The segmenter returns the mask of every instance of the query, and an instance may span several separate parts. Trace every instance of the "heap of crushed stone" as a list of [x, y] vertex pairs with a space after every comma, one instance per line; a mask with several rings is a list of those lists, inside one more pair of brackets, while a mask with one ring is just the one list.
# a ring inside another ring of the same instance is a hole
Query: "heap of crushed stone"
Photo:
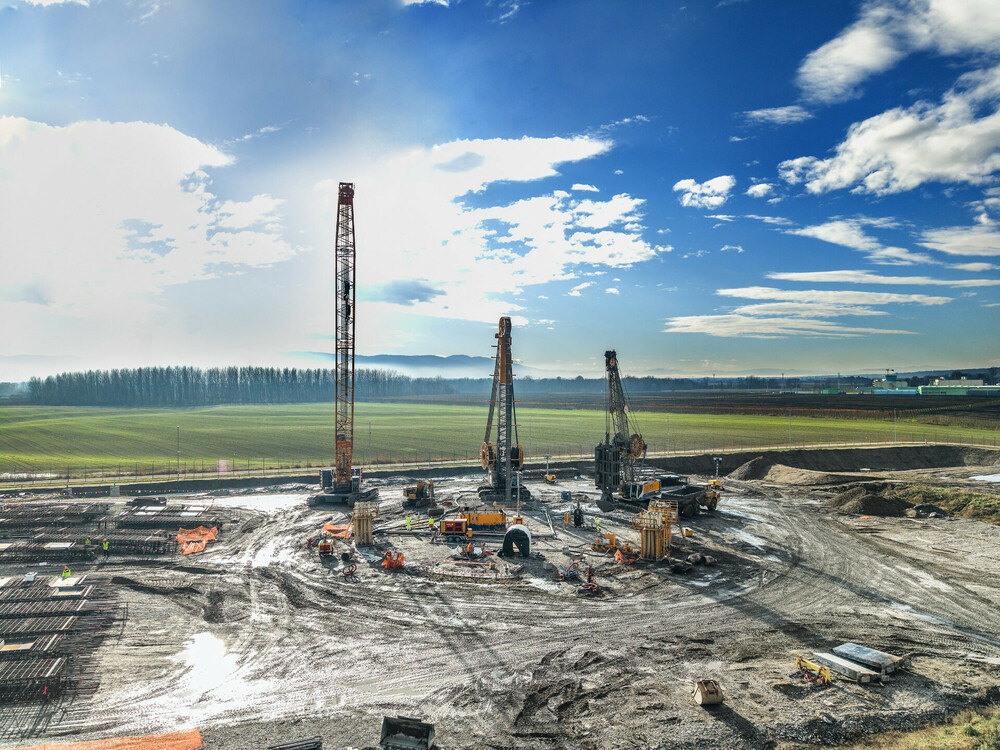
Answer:
[[907, 509], [911, 508], [912, 504], [900, 499], [889, 497], [885, 493], [893, 485], [883, 482], [870, 482], [851, 485], [837, 495], [827, 501], [827, 504], [842, 512], [852, 514], [882, 516], [902, 516]]
[[763, 456], [759, 456], [746, 462], [728, 474], [728, 477], [737, 480], [746, 480], [763, 479], [773, 465], [773, 461], [767, 459]]

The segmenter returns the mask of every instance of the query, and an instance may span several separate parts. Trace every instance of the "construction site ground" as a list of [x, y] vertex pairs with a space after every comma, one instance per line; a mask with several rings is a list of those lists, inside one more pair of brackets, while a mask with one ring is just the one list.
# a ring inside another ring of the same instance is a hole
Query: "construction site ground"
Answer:
[[[880, 479], [998, 492], [1000, 484], [971, 478], [1000, 474], [1000, 453], [980, 450], [975, 465], [926, 467], [823, 466], [821, 456], [804, 468], [772, 462], [734, 472], [752, 479], [727, 478], [719, 510], [682, 521], [692, 536], [674, 535], [674, 559], [698, 552], [714, 556], [715, 564], [677, 573], [668, 562], [618, 565], [610, 554], [593, 551], [593, 523], [638, 547], [629, 512], [599, 513], [590, 479], [565, 469], [553, 485], [529, 481], [537, 500], [525, 513], [537, 556], [501, 560], [488, 555], [480, 566], [449, 561], [458, 547], [430, 536], [425, 509], [411, 512], [412, 535], [407, 535], [401, 490], [412, 478], [380, 477], [381, 505], [375, 547], [356, 551], [350, 542], [335, 541], [335, 555], [323, 559], [306, 544], [326, 522], [348, 523], [347, 511], [306, 505], [313, 488], [301, 486], [197, 496], [229, 516], [223, 532], [204, 552], [186, 557], [110, 558], [73, 572], [114, 579], [129, 615], [118, 637], [106, 640], [94, 657], [99, 684], [93, 691], [47, 703], [0, 706], [0, 745], [8, 747], [200, 728], [206, 749], [257, 748], [319, 734], [327, 748], [377, 747], [381, 716], [401, 714], [433, 721], [442, 748], [790, 748], [808, 744], [833, 745], [868, 733], [916, 727], [971, 706], [1000, 700], [1000, 528], [962, 517], [863, 517], [840, 512], [827, 502], [847, 483]], [[795, 655], [827, 650], [847, 640], [913, 658], [909, 668], [878, 685], [859, 685], [841, 678], [826, 686], [804, 682], [795, 670]], [[475, 502], [481, 472], [437, 481], [438, 501], [450, 500], [448, 519]], [[691, 698], [698, 679], [717, 679], [725, 692], [724, 705], [702, 709]], [[578, 560], [583, 575], [592, 566], [600, 592], [589, 597], [557, 575]], [[585, 527], [565, 525], [562, 515], [576, 503], [561, 498], [563, 491], [583, 500]], [[388, 572], [379, 564], [386, 549], [403, 551], [406, 567]], [[0, 577], [47, 566], [0, 565]], [[344, 552], [353, 552], [357, 573], [345, 577]], [[495, 553], [499, 538], [484, 542]]]

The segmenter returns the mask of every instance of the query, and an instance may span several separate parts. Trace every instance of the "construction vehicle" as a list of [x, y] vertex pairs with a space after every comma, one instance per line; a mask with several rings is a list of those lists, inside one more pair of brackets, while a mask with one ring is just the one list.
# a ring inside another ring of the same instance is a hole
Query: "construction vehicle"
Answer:
[[377, 498], [378, 489], [363, 489], [361, 472], [353, 469], [355, 345], [356, 321], [355, 311], [356, 285], [356, 256], [354, 218], [354, 183], [339, 183], [335, 252], [335, 385], [334, 392], [335, 414], [334, 468], [320, 470], [321, 492], [310, 499], [310, 504], [317, 505], [333, 503], [353, 505], [357, 501]]
[[[487, 471], [489, 483], [478, 488], [480, 498], [487, 501], [500, 502], [509, 505], [513, 501], [531, 500], [531, 494], [520, 484], [520, 471], [524, 462], [524, 452], [518, 440], [513, 383], [511, 344], [511, 318], [501, 316], [498, 327], [494, 375], [493, 379], [488, 420], [480, 454], [483, 469]], [[496, 428], [494, 437], [494, 423]]]
[[630, 421], [630, 408], [622, 383], [616, 351], [610, 350], [605, 352], [605, 357], [608, 400], [606, 412], [606, 430], [604, 442], [595, 448], [595, 486], [603, 492], [597, 506], [605, 511], [611, 510], [623, 502], [641, 507], [643, 502], [660, 490], [660, 481], [643, 469], [641, 462], [645, 458], [647, 446], [642, 436]]
[[404, 508], [413, 508], [429, 506], [435, 506], [434, 481], [419, 479], [416, 486], [408, 487], [403, 489], [404, 499], [402, 504]]
[[713, 479], [709, 483], [708, 487], [706, 488], [702, 504], [708, 511], [715, 511], [721, 499], [721, 493], [722, 487], [721, 480], [717, 479]]
[[555, 474], [549, 472], [549, 460], [551, 457], [550, 455], [546, 455], [546, 470], [544, 476], [544, 481], [549, 484], [554, 484], [556, 480]]
[[381, 731], [380, 743], [379, 747], [384, 750], [429, 750], [435, 746], [435, 728], [432, 724], [408, 717], [398, 716], [394, 718], [384, 715]]

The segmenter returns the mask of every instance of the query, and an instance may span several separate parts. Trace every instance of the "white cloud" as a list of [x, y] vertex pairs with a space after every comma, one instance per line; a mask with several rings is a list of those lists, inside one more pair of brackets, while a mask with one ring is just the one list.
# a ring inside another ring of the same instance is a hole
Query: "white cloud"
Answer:
[[812, 303], [811, 302], [854, 305], [915, 304], [927, 306], [935, 306], [949, 303], [953, 298], [915, 294], [906, 294], [844, 290], [784, 290], [768, 287], [753, 286], [738, 288], [720, 289], [715, 292], [719, 295], [738, 298]]
[[932, 249], [951, 255], [980, 256], [1000, 256], [1000, 233], [994, 225], [981, 225], [972, 227], [955, 227], [932, 230], [923, 233], [921, 244]]
[[607, 201], [582, 200], [574, 205], [572, 211], [576, 218], [576, 223], [581, 227], [596, 229], [608, 227], [618, 224], [633, 223], [631, 230], [641, 230], [641, 226], [635, 224], [641, 216], [636, 212], [643, 204], [644, 200], [632, 198], [626, 194], [619, 194]]
[[929, 181], [980, 184], [988, 183], [1000, 166], [1000, 112], [996, 109], [1000, 94], [1000, 65], [991, 69], [965, 74], [937, 106], [922, 101], [907, 108], [895, 108], [851, 126], [844, 141], [837, 146], [835, 154], [829, 158], [801, 157], [783, 162], [778, 166], [781, 177], [791, 184], [804, 183], [807, 190], [815, 194], [851, 187], [857, 192], [884, 195], [909, 190]]
[[721, 207], [726, 201], [737, 180], [731, 175], [724, 175], [708, 180], [703, 183], [698, 183], [692, 179], [679, 180], [673, 187], [674, 192], [683, 192], [679, 200], [684, 207], [706, 208], [715, 209]]
[[732, 314], [673, 317], [667, 320], [663, 332], [678, 333], [697, 333], [720, 337], [743, 337], [768, 339], [801, 336], [827, 338], [853, 338], [869, 334], [910, 334], [910, 331], [843, 326], [832, 321], [793, 317], [769, 317]]
[[947, 267], [970, 272], [979, 272], [1000, 269], [1000, 266], [991, 263], [979, 262], [972, 262], [968, 263], [963, 263], [949, 264]]
[[936, 263], [935, 259], [924, 253], [916, 253], [903, 248], [884, 246], [864, 232], [862, 225], [886, 226], [885, 221], [878, 219], [838, 219], [820, 225], [784, 230], [788, 234], [809, 237], [861, 251], [873, 262], [885, 265], [911, 265], [917, 263]]
[[574, 287], [567, 293], [569, 297], [570, 296], [581, 296], [582, 290], [595, 285], [595, 282], [584, 282]]
[[446, 7], [450, 5], [450, 0], [402, 0], [404, 6], [417, 5], [423, 5], [427, 4], [432, 5], [440, 5]]
[[912, 51], [930, 51], [948, 55], [997, 54], [1000, 50], [1000, 3], [990, 0], [871, 0], [865, 4], [858, 20], [836, 37], [808, 55], [798, 70], [798, 83], [807, 98], [828, 102], [854, 96], [860, 83], [870, 76], [887, 70]]
[[813, 317], [872, 316], [887, 315], [886, 311], [876, 310], [867, 306], [814, 302], [767, 302], [740, 306], [728, 311], [733, 314], [746, 315], [779, 316]]
[[[429, 148], [413, 148], [364, 165], [355, 172], [358, 185], [373, 198], [356, 203], [359, 245], [364, 241], [365, 253], [359, 255], [359, 279], [379, 279], [379, 283], [416, 278], [432, 279], [441, 296], [406, 307], [407, 312], [441, 318], [494, 322], [497, 316], [521, 309], [514, 299], [527, 287], [576, 277], [589, 270], [631, 266], [669, 250], [643, 240], [640, 218], [643, 201], [622, 193], [606, 201], [576, 199], [569, 192], [557, 190], [505, 204], [490, 205], [490, 200], [477, 199], [475, 209], [463, 202], [463, 196], [497, 182], [526, 182], [557, 174], [561, 163], [579, 162], [610, 150], [611, 140], [582, 136], [571, 138], [533, 138], [454, 141]], [[368, 321], [395, 316], [400, 310], [385, 301], [364, 311]], [[337, 181], [322, 180], [316, 188], [334, 204]], [[420, 201], [413, 201], [413, 185], [419, 185]]]
[[588, 184], [577, 183], [572, 186], [571, 190], [577, 191], [599, 192], [599, 188]]
[[969, 279], [953, 280], [941, 279], [924, 276], [884, 276], [861, 270], [843, 270], [837, 271], [803, 272], [772, 272], [767, 274], [767, 278], [788, 281], [844, 283], [864, 284], [905, 285], [931, 285], [955, 287], [983, 287], [1000, 285], [1000, 280], [986, 279]]
[[753, 185], [746, 191], [746, 195], [757, 198], [763, 198], [772, 192], [773, 186], [766, 183], [759, 183], [754, 185]]
[[793, 222], [787, 218], [772, 216], [766, 216], [751, 214], [747, 214], [746, 218], [757, 220], [769, 224], [783, 226], [791, 225]]
[[747, 111], [743, 113], [745, 118], [753, 123], [783, 125], [798, 123], [811, 119], [813, 115], [798, 104], [780, 107], [770, 108]]
[[613, 287], [610, 287], [605, 289], [606, 294], [620, 295], [620, 293], [618, 289]]
[[744, 248], [739, 245], [730, 245], [728, 244], [721, 247], [720, 251], [724, 252], [729, 251], [736, 251], [737, 254], [744, 253]]
[[824, 102], [834, 101], [854, 96], [857, 84], [872, 74], [884, 71], [893, 66], [904, 54], [892, 33], [885, 28], [886, 16], [877, 6], [842, 34], [808, 55], [803, 62], [798, 73], [798, 84], [808, 98]]
[[89, 0], [26, 0], [24, 1], [30, 5], [41, 6], [49, 6], [63, 4], [77, 4], [85, 6], [89, 6]]
[[[19, 303], [21, 309], [5, 308], [3, 318], [25, 321], [17, 350], [25, 354], [48, 350], [53, 329], [73, 337], [85, 320], [94, 325], [96, 343], [103, 343], [98, 328], [127, 349], [127, 336], [143, 340], [142, 323], [156, 314], [159, 293], [170, 286], [242, 272], [251, 267], [265, 267], [293, 256], [297, 250], [282, 237], [281, 201], [269, 195], [257, 195], [246, 201], [222, 200], [212, 192], [208, 171], [231, 165], [230, 156], [170, 127], [145, 123], [78, 122], [61, 128], [10, 116], [0, 118], [0, 203], [5, 209], [0, 231], [5, 281], [15, 280], [23, 291], [0, 296], [0, 306]], [[40, 304], [23, 307], [26, 288]]]

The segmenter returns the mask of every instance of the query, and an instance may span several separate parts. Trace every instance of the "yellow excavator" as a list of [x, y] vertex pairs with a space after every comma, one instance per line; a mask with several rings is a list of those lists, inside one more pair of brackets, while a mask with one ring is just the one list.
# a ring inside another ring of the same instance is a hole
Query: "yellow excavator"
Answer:
[[403, 492], [404, 496], [403, 507], [410, 508], [429, 506], [435, 506], [434, 481], [420, 479], [416, 486], [406, 487]]

